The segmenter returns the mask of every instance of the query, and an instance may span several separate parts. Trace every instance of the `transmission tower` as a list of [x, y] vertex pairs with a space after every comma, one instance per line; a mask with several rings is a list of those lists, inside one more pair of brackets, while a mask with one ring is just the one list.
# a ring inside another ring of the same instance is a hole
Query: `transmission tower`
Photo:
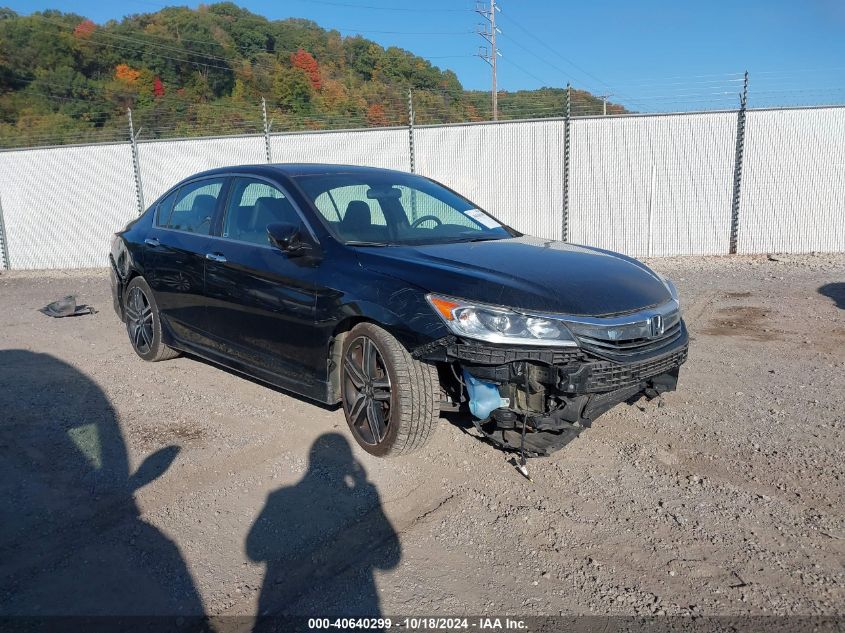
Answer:
[[485, 19], [488, 23], [479, 25], [477, 32], [490, 46], [480, 46], [477, 55], [491, 66], [492, 72], [492, 87], [491, 91], [492, 111], [492, 117], [494, 121], [498, 119], [497, 90], [497, 58], [500, 54], [497, 48], [496, 35], [501, 32], [496, 26], [496, 12], [500, 10], [495, 0], [490, 0], [489, 9], [486, 4], [479, 0], [476, 5], [475, 11]]

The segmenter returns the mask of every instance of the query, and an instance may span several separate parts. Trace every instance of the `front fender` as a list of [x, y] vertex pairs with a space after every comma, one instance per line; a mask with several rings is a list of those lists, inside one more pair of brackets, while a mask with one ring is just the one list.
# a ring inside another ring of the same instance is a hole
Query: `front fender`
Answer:
[[380, 283], [369, 287], [368, 296], [351, 297], [340, 307], [341, 321], [356, 320], [365, 320], [375, 322], [383, 327], [394, 336], [409, 350], [449, 334], [447, 328], [429, 305], [422, 289], [404, 284], [397, 284], [385, 278], [385, 283]]

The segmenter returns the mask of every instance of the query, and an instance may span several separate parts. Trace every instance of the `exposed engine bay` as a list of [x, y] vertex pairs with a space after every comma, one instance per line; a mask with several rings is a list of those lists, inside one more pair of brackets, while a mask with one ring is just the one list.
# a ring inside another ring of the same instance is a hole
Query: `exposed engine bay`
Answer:
[[494, 345], [448, 336], [413, 351], [414, 357], [438, 363], [443, 393], [442, 410], [468, 410], [478, 431], [496, 446], [528, 456], [544, 456], [564, 447], [599, 416], [616, 405], [645, 397], [650, 399], [676, 389], [680, 366], [687, 358], [687, 335], [681, 323], [672, 343], [657, 350], [644, 350], [623, 359], [618, 353], [601, 353], [582, 348], [532, 349]]

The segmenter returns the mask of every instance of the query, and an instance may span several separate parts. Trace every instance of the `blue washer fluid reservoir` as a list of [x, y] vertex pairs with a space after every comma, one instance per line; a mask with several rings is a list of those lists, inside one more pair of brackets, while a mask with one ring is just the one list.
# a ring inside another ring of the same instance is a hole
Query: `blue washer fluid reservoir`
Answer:
[[509, 406], [509, 401], [500, 397], [497, 384], [482, 381], [473, 376], [469, 371], [463, 368], [463, 374], [470, 401], [469, 406], [471, 412], [474, 417], [482, 420], [487, 419], [492, 411], [503, 406]]

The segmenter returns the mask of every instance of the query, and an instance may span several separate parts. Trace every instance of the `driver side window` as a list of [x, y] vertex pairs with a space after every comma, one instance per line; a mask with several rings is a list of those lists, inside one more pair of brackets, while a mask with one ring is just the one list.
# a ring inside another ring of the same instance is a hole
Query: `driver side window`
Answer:
[[282, 191], [265, 181], [238, 176], [233, 183], [223, 223], [223, 237], [239, 241], [268, 246], [269, 242], [267, 230], [268, 225], [274, 223], [285, 223], [297, 225], [301, 223], [298, 213]]

